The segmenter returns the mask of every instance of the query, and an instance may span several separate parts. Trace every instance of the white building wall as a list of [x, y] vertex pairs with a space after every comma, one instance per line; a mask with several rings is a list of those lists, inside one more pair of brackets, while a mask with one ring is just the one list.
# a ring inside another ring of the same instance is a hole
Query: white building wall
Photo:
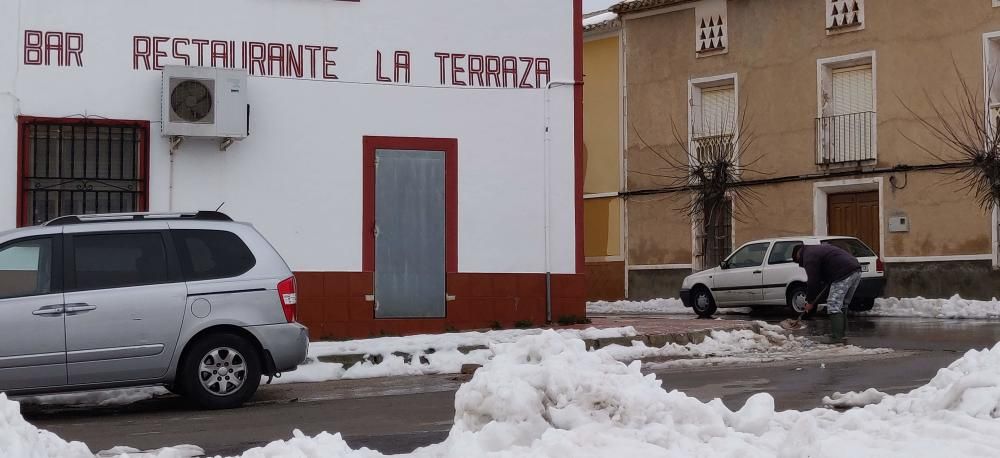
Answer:
[[[213, 209], [225, 201], [224, 211], [237, 219], [252, 222], [298, 271], [359, 271], [362, 263], [362, 137], [368, 135], [458, 138], [459, 270], [465, 272], [546, 272], [544, 223], [545, 89], [474, 89], [441, 85], [438, 52], [526, 56], [551, 59], [552, 81], [573, 81], [573, 2], [435, 0], [399, 2], [390, 0], [273, 2], [269, 0], [172, 1], [60, 0], [0, 0], [0, 28], [5, 39], [0, 42], [0, 146], [0, 228], [13, 228], [16, 218], [16, 115], [51, 117], [86, 116], [152, 121], [150, 210]], [[188, 139], [174, 156], [172, 191], [168, 140], [159, 135], [160, 71], [133, 70], [134, 35], [228, 40], [247, 41], [336, 46], [336, 81], [250, 77], [249, 96], [252, 108], [251, 137], [220, 153], [215, 142]], [[575, 273], [575, 218], [572, 86], [550, 89], [551, 272]], [[84, 33], [83, 67], [10, 65], [22, 61], [24, 29]], [[412, 82], [397, 86], [376, 84], [376, 50], [382, 50], [384, 74], [390, 74], [393, 51], [410, 51]]]

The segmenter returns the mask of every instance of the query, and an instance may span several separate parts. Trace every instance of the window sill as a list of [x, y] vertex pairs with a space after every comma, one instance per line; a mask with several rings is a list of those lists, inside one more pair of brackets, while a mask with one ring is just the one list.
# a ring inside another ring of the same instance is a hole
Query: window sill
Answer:
[[853, 32], [861, 31], [865, 29], [865, 25], [863, 22], [862, 24], [849, 26], [842, 26], [834, 28], [826, 28], [826, 35], [829, 36], [838, 35]]

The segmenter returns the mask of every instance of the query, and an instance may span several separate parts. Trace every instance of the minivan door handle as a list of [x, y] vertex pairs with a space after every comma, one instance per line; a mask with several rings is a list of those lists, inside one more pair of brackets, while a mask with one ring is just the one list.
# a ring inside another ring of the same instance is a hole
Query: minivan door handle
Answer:
[[66, 304], [65, 309], [65, 313], [70, 314], [74, 314], [86, 312], [94, 310], [98, 307], [85, 303], [74, 303], [72, 304]]
[[33, 315], [38, 316], [51, 316], [62, 315], [65, 311], [65, 307], [61, 304], [56, 305], [51, 305], [42, 307], [32, 312]]
[[760, 270], [755, 270], [757, 271], [753, 271], [753, 274], [760, 274], [763, 272]]

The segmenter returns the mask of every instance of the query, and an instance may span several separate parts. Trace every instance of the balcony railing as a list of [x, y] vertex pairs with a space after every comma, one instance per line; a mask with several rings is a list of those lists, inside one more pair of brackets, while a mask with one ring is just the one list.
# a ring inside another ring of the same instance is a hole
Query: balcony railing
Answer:
[[703, 135], [695, 136], [693, 140], [693, 144], [695, 151], [695, 156], [700, 163], [713, 163], [723, 159], [732, 159], [734, 152], [733, 135], [729, 134], [724, 134], [720, 135]]
[[861, 112], [856, 113], [817, 118], [816, 123], [817, 149], [817, 164], [840, 164], [856, 162], [875, 161], [875, 141], [873, 133], [875, 128], [876, 112]]

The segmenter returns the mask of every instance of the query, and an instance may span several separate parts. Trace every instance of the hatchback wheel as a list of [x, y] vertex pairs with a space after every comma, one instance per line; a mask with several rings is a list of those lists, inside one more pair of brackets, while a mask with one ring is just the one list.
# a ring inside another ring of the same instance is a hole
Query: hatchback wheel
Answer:
[[255, 347], [244, 338], [230, 334], [215, 334], [199, 340], [192, 346], [185, 359], [181, 373], [183, 393], [201, 407], [209, 409], [221, 409], [239, 407], [256, 392], [260, 382], [261, 374], [260, 357]]
[[704, 318], [709, 318], [716, 313], [717, 307], [711, 294], [705, 287], [699, 287], [692, 292], [692, 308], [699, 317]]
[[802, 314], [805, 310], [805, 306], [807, 302], [807, 287], [804, 285], [798, 284], [789, 289], [787, 296], [787, 304], [792, 311], [797, 314]]

